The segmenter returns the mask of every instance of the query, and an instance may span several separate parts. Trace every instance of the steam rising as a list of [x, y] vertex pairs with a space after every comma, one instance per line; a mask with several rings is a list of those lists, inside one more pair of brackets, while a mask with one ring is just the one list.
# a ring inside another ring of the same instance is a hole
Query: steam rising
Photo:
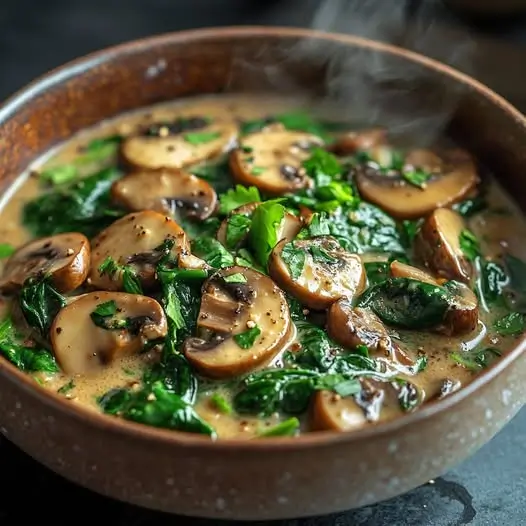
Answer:
[[[406, 139], [424, 144], [431, 142], [444, 131], [463, 93], [435, 74], [393, 55], [372, 52], [366, 49], [338, 46], [334, 43], [308, 39], [282, 49], [279, 54], [261, 47], [258, 56], [240, 60], [237, 64], [246, 73], [247, 69], [264, 77], [264, 81], [279, 93], [303, 94], [310, 110], [348, 123], [354, 127], [378, 125], [386, 126], [394, 138]], [[397, 0], [323, 0], [312, 17], [311, 28], [324, 32], [349, 34], [400, 46], [439, 60], [469, 73], [473, 43], [468, 34], [443, 27], [437, 20], [437, 2], [426, 0], [416, 2]], [[298, 80], [290, 73], [306, 62], [315, 65], [323, 76], [323, 97], [313, 98], [306, 87], [309, 79]]]

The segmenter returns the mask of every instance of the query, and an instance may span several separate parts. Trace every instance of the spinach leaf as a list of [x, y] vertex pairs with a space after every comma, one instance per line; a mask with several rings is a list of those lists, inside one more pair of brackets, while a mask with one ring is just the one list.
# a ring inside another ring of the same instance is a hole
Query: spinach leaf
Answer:
[[236, 185], [235, 188], [229, 190], [219, 196], [220, 205], [219, 210], [219, 214], [226, 215], [237, 208], [244, 205], [261, 201], [261, 197], [258, 189], [253, 186], [249, 187], [245, 187], [241, 185]]
[[106, 302], [99, 304], [90, 315], [92, 320], [95, 325], [106, 330], [119, 330], [127, 328], [129, 325], [129, 319], [120, 319], [116, 317], [118, 311], [116, 301], [111, 300]]
[[484, 195], [480, 192], [475, 198], [462, 201], [462, 202], [455, 204], [452, 208], [463, 216], [466, 217], [471, 217], [484, 210], [487, 209], [488, 205], [487, 201]]
[[226, 245], [227, 249], [232, 250], [238, 247], [247, 236], [249, 232], [252, 222], [251, 218], [247, 216], [239, 214], [233, 214], [227, 219], [226, 232]]
[[510, 306], [513, 310], [526, 313], [526, 263], [520, 259], [510, 254], [506, 254], [504, 257], [504, 263], [509, 275], [509, 281], [508, 286], [510, 294], [511, 305]]
[[118, 274], [122, 279], [122, 285], [125, 292], [132, 294], [142, 295], [143, 293], [141, 283], [136, 271], [131, 265], [123, 265], [119, 264], [112, 258], [109, 255], [101, 264], [98, 269], [100, 276], [107, 275], [110, 279], [114, 279]]
[[217, 139], [221, 136], [220, 132], [209, 131], [211, 132], [190, 132], [183, 135], [184, 140], [190, 144], [195, 145], [205, 144], [209, 142], [213, 141]]
[[191, 241], [191, 245], [192, 253], [205, 261], [211, 266], [215, 268], [222, 268], [234, 265], [234, 257], [217, 239], [210, 237], [198, 237]]
[[260, 438], [280, 436], [294, 436], [298, 434], [300, 426], [299, 420], [295, 417], [292, 417], [272, 427], [259, 432], [258, 435]]
[[282, 248], [281, 257], [288, 269], [292, 280], [297, 280], [302, 274], [306, 261], [306, 254], [305, 250], [295, 245], [294, 242], [289, 242]]
[[485, 301], [487, 305], [495, 305], [503, 302], [503, 295], [506, 288], [509, 283], [509, 278], [502, 266], [496, 262], [477, 257], [475, 263], [478, 273], [477, 288]]
[[23, 345], [17, 341], [19, 337], [17, 334], [11, 319], [5, 319], [0, 325], [0, 353], [9, 361], [22, 371], [29, 372], [43, 372], [54, 373], [59, 371], [59, 368], [54, 357], [48, 350], [37, 347], [28, 347]]
[[10, 256], [14, 253], [16, 249], [11, 244], [7, 243], [0, 243], [0, 259], [8, 258]]
[[410, 184], [419, 188], [424, 189], [432, 175], [428, 172], [422, 169], [416, 168], [412, 170], [401, 170], [400, 173], [403, 179]]
[[238, 346], [245, 350], [251, 348], [255, 343], [261, 334], [261, 329], [257, 326], [250, 328], [246, 331], [235, 335], [233, 337]]
[[335, 179], [342, 175], [342, 167], [338, 159], [331, 153], [321, 148], [314, 148], [311, 152], [311, 156], [302, 163], [307, 173], [314, 181], [317, 187], [321, 187], [329, 185]]
[[458, 352], [454, 352], [450, 354], [452, 360], [466, 368], [475, 372], [485, 368], [497, 357], [501, 356], [502, 352], [498, 349], [490, 347], [487, 348], [475, 349], [470, 351]]
[[109, 192], [111, 185], [121, 174], [116, 168], [109, 168], [86, 178], [66, 188], [60, 188], [46, 193], [26, 203], [23, 210], [23, 223], [35, 236], [40, 237], [66, 232], [81, 232], [88, 237], [92, 237], [119, 217], [124, 216], [124, 211], [111, 206]]
[[429, 284], [406, 278], [390, 278], [371, 287], [362, 295], [358, 302], [358, 306], [371, 308], [380, 319], [391, 326], [410, 329], [424, 329], [433, 327], [441, 323], [452, 302], [452, 296], [446, 288]]
[[421, 397], [420, 393], [418, 389], [413, 383], [403, 379], [396, 379], [392, 384], [396, 391], [397, 391], [399, 404], [402, 410], [406, 412], [409, 412], [415, 409], [421, 402]]
[[167, 390], [161, 381], [155, 381], [136, 391], [125, 389], [113, 389], [98, 399], [98, 403], [104, 412], [121, 417], [128, 420], [151, 426], [207, 435], [215, 439], [216, 434], [213, 428], [197, 414], [193, 407], [180, 396]]
[[377, 284], [388, 279], [389, 275], [389, 263], [385, 262], [365, 262], [364, 266], [367, 276], [369, 286]]
[[19, 300], [22, 313], [28, 324], [36, 330], [46, 341], [49, 337], [49, 332], [51, 325], [59, 310], [66, 305], [66, 300], [53, 286], [49, 277], [31, 277], [26, 280], [20, 292]]
[[208, 162], [190, 168], [189, 172], [195, 175], [206, 180], [210, 183], [218, 194], [221, 194], [232, 188], [233, 182], [229, 166], [228, 157], [225, 157], [215, 163]]
[[186, 233], [190, 240], [199, 237], [214, 237], [216, 234], [221, 222], [218, 217], [210, 217], [202, 221], [197, 221], [189, 217], [188, 218], [181, 216], [176, 219]]
[[228, 415], [233, 413], [233, 408], [230, 403], [226, 399], [226, 398], [219, 393], [216, 392], [211, 396], [210, 401], [221, 413]]
[[524, 333], [526, 329], [526, 319], [524, 314], [517, 312], [512, 312], [499, 319], [495, 321], [493, 328], [499, 334], [504, 336], [507, 335], [518, 335]]
[[58, 389], [57, 390], [58, 393], [61, 394], [67, 394], [75, 388], [76, 386], [73, 380], [71, 380], [65, 384]]
[[308, 237], [313, 237], [326, 235], [330, 235], [330, 230], [329, 226], [330, 220], [327, 213], [322, 212], [320, 213], [314, 213], [311, 218], [309, 225], [300, 232], [297, 237], [301, 239]]
[[465, 229], [460, 232], [459, 240], [460, 246], [466, 258], [470, 261], [473, 261], [481, 254], [479, 242], [476, 236], [469, 229]]
[[266, 268], [270, 253], [278, 242], [278, 233], [286, 211], [284, 206], [274, 201], [267, 201], [257, 207], [252, 216], [252, 223], [249, 235], [249, 243], [257, 261], [261, 265]]

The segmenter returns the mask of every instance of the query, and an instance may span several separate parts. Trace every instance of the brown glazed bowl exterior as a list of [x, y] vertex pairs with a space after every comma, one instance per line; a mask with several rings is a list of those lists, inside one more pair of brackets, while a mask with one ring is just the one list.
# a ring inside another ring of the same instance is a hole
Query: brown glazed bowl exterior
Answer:
[[[325, 514], [370, 504], [407, 491], [445, 472], [483, 445], [515, 415], [526, 400], [526, 358], [522, 339], [506, 356], [462, 390], [400, 419], [346, 435], [323, 431], [299, 437], [213, 442], [204, 437], [150, 428], [79, 408], [60, 396], [45, 390], [2, 358], [0, 362], [0, 428], [3, 434], [35, 459], [65, 477], [97, 492], [142, 506], [190, 516], [236, 519], [276, 519]], [[165, 35], [108, 49], [59, 68], [17, 93], [0, 111], [0, 178], [3, 191], [34, 158], [74, 133], [101, 120], [138, 107], [194, 94], [277, 89], [275, 70], [281, 68], [280, 91], [308, 91], [316, 96], [325, 93], [323, 80], [334, 65], [333, 59], [360, 56], [367, 65], [387, 61], [394, 71], [411, 71], [415, 82], [399, 91], [388, 74], [384, 78], [386, 91], [394, 87], [393, 100], [405, 105], [407, 93], [413, 103], [429, 105], [443, 101], [452, 91], [458, 95], [450, 130], [489, 165], [514, 196], [523, 196], [526, 167], [526, 122], [522, 115], [496, 94], [472, 79], [432, 60], [394, 47], [349, 36], [318, 33], [303, 29], [247, 27], [199, 30]]]

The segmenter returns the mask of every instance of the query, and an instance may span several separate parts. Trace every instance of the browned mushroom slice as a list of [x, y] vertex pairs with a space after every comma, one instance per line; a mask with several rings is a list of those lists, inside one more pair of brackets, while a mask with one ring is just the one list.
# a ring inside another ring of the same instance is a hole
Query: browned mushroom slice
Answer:
[[438, 328], [438, 332], [452, 336], [458, 336], [468, 334], [472, 332], [477, 328], [479, 317], [479, 313], [478, 300], [474, 292], [465, 284], [451, 281], [446, 284], [448, 290], [452, 293], [454, 298], [449, 309], [446, 314], [442, 325]]
[[198, 321], [198, 336], [189, 338], [184, 343], [184, 353], [188, 360], [202, 375], [212, 378], [228, 378], [247, 373], [269, 362], [290, 343], [293, 335], [293, 327], [284, 293], [266, 276], [249, 268], [234, 266], [222, 270], [213, 275], [203, 286], [203, 293]]
[[370, 310], [352, 306], [351, 302], [346, 298], [342, 298], [331, 305], [328, 311], [327, 322], [327, 331], [330, 337], [341, 345], [350, 349], [355, 349], [360, 346], [365, 346], [374, 358], [379, 359], [384, 362], [389, 370], [403, 370], [414, 366], [415, 362], [397, 345], [393, 342], [386, 328], [380, 319]]
[[461, 215], [451, 209], [441, 208], [434, 211], [425, 221], [420, 228], [414, 240], [414, 248], [415, 256], [428, 268], [435, 274], [444, 278], [469, 282], [473, 271], [472, 266], [465, 256], [460, 243], [461, 234], [466, 227]]
[[310, 155], [311, 148], [324, 144], [319, 137], [305, 133], [290, 131], [277, 131], [255, 133], [244, 137], [239, 147], [232, 151], [230, 155], [230, 166], [234, 177], [236, 181], [247, 186], [255, 186], [267, 195], [280, 195], [307, 187], [310, 183], [302, 164]]
[[111, 190], [112, 200], [117, 204], [132, 211], [153, 210], [168, 214], [202, 220], [207, 218], [214, 213], [217, 203], [217, 196], [215, 191], [206, 181], [188, 173], [180, 171], [164, 170], [140, 171], [131, 173], [113, 183]]
[[162, 308], [158, 302], [151, 298], [139, 295], [115, 292], [92, 292], [82, 296], [59, 311], [50, 330], [50, 338], [54, 354], [62, 370], [67, 374], [82, 374], [96, 372], [119, 358], [138, 353], [144, 348], [147, 343], [164, 337], [167, 332], [167, 322]]
[[70, 292], [82, 285], [88, 274], [90, 262], [90, 247], [88, 239], [81, 233], [64, 233], [34, 240], [27, 243], [14, 252], [5, 264], [3, 275], [0, 279], [0, 290], [4, 293], [11, 293], [20, 287], [26, 279], [37, 274], [42, 273], [50, 275], [56, 289], [61, 292]]
[[[136, 135], [130, 136], [123, 141], [121, 147], [121, 155], [125, 163], [133, 168], [147, 170], [154, 170], [162, 168], [171, 168], [178, 169], [186, 166], [204, 161], [225, 151], [232, 145], [237, 135], [237, 127], [231, 122], [209, 121], [202, 119], [201, 126], [187, 128], [183, 125], [179, 126], [167, 124], [154, 126]], [[186, 122], [191, 120], [186, 118]], [[176, 123], [183, 120], [179, 119]]]
[[302, 303], [308, 307], [317, 310], [325, 309], [342, 297], [351, 298], [361, 293], [365, 287], [366, 281], [366, 274], [360, 257], [344, 250], [335, 239], [329, 236], [321, 236], [310, 239], [298, 240], [288, 243], [285, 239], [278, 243], [272, 252], [269, 261], [269, 273], [279, 286], [294, 296]]
[[431, 275], [424, 271], [416, 267], [403, 263], [396, 260], [392, 261], [389, 267], [390, 276], [394, 278], [407, 278], [416, 280], [434, 285], [439, 285], [438, 281], [434, 279]]
[[430, 155], [426, 157], [421, 152], [413, 155], [413, 160], [420, 159], [420, 163], [430, 163], [423, 166], [405, 165], [404, 171], [435, 169], [437, 172], [431, 172], [431, 178], [421, 187], [413, 185], [401, 176], [387, 176], [373, 169], [358, 170], [356, 177], [357, 188], [364, 199], [378, 206], [397, 219], [416, 219], [427, 215], [437, 208], [449, 206], [467, 197], [476, 187], [479, 181], [475, 164], [469, 156], [460, 156], [455, 153], [446, 154], [439, 167], [432, 160]]
[[[216, 234], [217, 239], [225, 246], [229, 249], [234, 249], [240, 247], [244, 242], [248, 236], [250, 225], [248, 221], [244, 230], [240, 228], [239, 216], [250, 218], [254, 211], [261, 203], [255, 202], [237, 208], [230, 213], [222, 222]], [[277, 236], [278, 240], [285, 239], [289, 241], [295, 238], [301, 229], [303, 224], [301, 220], [290, 212], [286, 212], [280, 226]]]
[[368, 151], [378, 146], [385, 144], [387, 136], [387, 133], [385, 129], [377, 128], [373, 128], [368, 130], [356, 131], [346, 133], [339, 136], [330, 146], [330, 150], [338, 155], [351, 155], [360, 152]]
[[171, 253], [175, 259], [180, 253], [189, 252], [188, 242], [185, 233], [178, 224], [169, 217], [154, 211], [143, 211], [129, 214], [119, 219], [97, 235], [92, 241], [91, 267], [89, 281], [93, 287], [106, 290], [121, 290], [123, 286], [123, 276], [121, 272], [117, 272], [112, 275], [100, 271], [100, 267], [108, 258], [112, 258], [118, 265], [130, 265], [137, 273], [144, 285], [148, 287], [153, 285], [155, 278], [155, 267], [163, 253], [157, 249], [167, 242], [172, 243]]

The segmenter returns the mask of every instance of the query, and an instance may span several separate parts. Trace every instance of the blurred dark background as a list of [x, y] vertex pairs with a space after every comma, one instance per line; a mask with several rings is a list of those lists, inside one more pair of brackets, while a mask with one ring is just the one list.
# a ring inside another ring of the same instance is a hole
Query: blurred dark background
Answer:
[[[526, 19], [524, 15], [526, 0], [325, 0], [320, 11], [321, 0], [0, 0], [0, 102], [37, 76], [78, 56], [114, 44], [159, 33], [200, 27], [248, 24], [317, 27], [362, 35], [402, 44], [430, 55], [472, 74], [526, 111]], [[427, 526], [473, 525], [478, 526], [520, 526], [525, 524], [526, 492], [526, 413], [524, 409], [499, 435], [468, 460], [436, 481], [390, 501], [347, 513], [316, 519], [281, 522], [290, 526]], [[216, 521], [189, 520], [141, 510], [100, 497], [69, 483], [40, 466], [4, 439], [0, 439], [0, 461], [2, 468], [0, 500], [0, 526], [35, 525], [69, 525], [75, 520], [60, 508], [67, 502], [83, 520], [106, 520], [117, 526], [187, 524], [203, 526], [217, 525]], [[452, 9], [459, 3], [473, 5], [479, 11]], [[485, 5], [486, 12], [482, 17], [480, 11]]]

